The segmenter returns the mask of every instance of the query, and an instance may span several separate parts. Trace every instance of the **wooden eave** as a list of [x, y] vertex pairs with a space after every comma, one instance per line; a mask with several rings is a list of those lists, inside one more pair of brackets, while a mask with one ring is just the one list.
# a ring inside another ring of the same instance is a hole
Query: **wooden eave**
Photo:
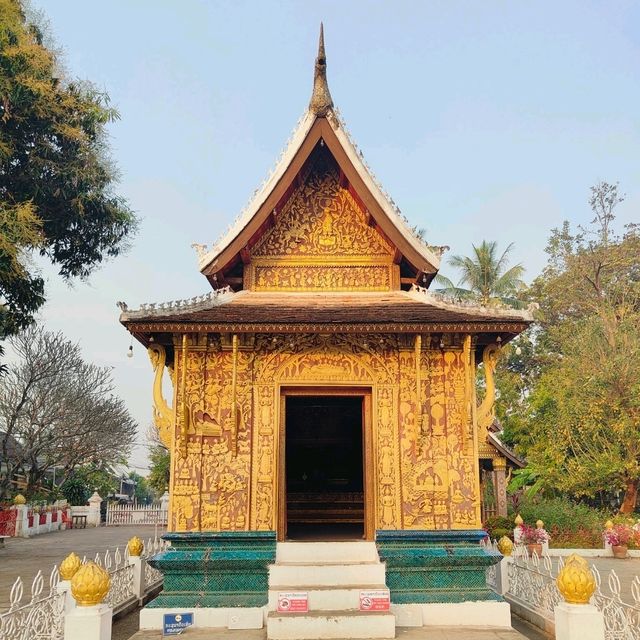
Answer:
[[278, 181], [259, 206], [255, 213], [240, 231], [220, 252], [214, 259], [200, 269], [214, 287], [219, 286], [225, 282], [225, 273], [242, 259], [243, 252], [246, 260], [251, 248], [271, 225], [296, 186], [298, 177], [303, 169], [305, 163], [318, 143], [322, 140], [335, 159], [340, 169], [342, 179], [370, 217], [370, 223], [397, 248], [397, 263], [404, 259], [415, 272], [416, 281], [423, 273], [427, 285], [437, 272], [438, 265], [433, 264], [409, 241], [373, 195], [349, 157], [327, 117], [317, 117]]

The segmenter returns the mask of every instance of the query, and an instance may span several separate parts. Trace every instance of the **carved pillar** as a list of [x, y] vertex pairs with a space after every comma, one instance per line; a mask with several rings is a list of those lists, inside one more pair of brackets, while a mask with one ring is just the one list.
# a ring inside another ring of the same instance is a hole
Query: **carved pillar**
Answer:
[[507, 516], [506, 476], [506, 460], [503, 458], [494, 458], [493, 461], [494, 487], [496, 499], [497, 515], [502, 516]]

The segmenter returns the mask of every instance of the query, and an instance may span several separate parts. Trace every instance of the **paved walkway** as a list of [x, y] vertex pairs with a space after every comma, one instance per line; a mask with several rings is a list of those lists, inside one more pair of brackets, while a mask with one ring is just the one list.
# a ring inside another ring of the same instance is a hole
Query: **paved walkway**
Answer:
[[[23, 599], [30, 597], [31, 583], [38, 571], [42, 570], [46, 590], [48, 587], [48, 580], [54, 565], [58, 565], [73, 550], [81, 557], [93, 558], [98, 551], [102, 555], [108, 549], [114, 552], [117, 547], [123, 547], [132, 536], [137, 535], [146, 541], [149, 537], [153, 538], [155, 531], [154, 526], [114, 526], [106, 527], [66, 530], [40, 535], [29, 538], [10, 538], [5, 541], [5, 547], [0, 550], [0, 612], [8, 609], [11, 586], [19, 575], [23, 578], [25, 593]], [[164, 528], [158, 528], [158, 535], [164, 534]]]

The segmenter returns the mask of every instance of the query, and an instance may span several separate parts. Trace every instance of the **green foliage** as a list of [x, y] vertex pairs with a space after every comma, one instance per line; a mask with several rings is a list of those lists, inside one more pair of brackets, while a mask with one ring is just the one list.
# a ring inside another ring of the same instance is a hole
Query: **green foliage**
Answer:
[[[600, 499], [621, 494], [623, 498], [620, 509], [630, 514], [636, 506], [640, 472], [640, 226], [628, 224], [620, 235], [613, 228], [615, 207], [624, 200], [616, 184], [600, 183], [592, 188], [589, 200], [593, 215], [590, 225], [573, 231], [568, 223], [552, 231], [547, 248], [549, 260], [541, 276], [534, 281], [527, 295], [539, 304], [538, 326], [522, 344], [520, 357], [507, 350], [497, 367], [498, 393], [497, 413], [505, 428], [505, 440], [526, 457], [529, 467], [515, 476], [511, 489], [528, 486], [528, 491], [563, 492], [578, 498]], [[523, 366], [519, 373], [515, 367], [516, 363]]]
[[491, 540], [498, 540], [505, 535], [510, 538], [513, 538], [513, 529], [514, 525], [512, 519], [502, 516], [490, 516], [484, 522], [483, 527], [487, 532]]
[[134, 471], [130, 471], [128, 475], [130, 479], [136, 482], [134, 494], [135, 501], [141, 504], [149, 504], [153, 502], [154, 494], [146, 478], [145, 478]]
[[444, 287], [443, 291], [457, 297], [464, 298], [475, 298], [485, 306], [495, 302], [516, 302], [518, 294], [524, 285], [521, 279], [525, 269], [520, 264], [507, 268], [513, 244], [510, 244], [501, 256], [497, 256], [497, 243], [484, 241], [478, 246], [473, 245], [473, 257], [454, 255], [449, 260], [449, 264], [461, 273], [460, 281], [456, 286], [451, 280], [441, 275], [436, 276], [436, 282]]
[[534, 524], [539, 519], [543, 521], [547, 529], [555, 526], [567, 530], [576, 530], [581, 527], [595, 528], [599, 530], [604, 529], [604, 524], [609, 517], [607, 513], [584, 504], [576, 502], [564, 497], [559, 497], [548, 499], [536, 497], [532, 498], [524, 498], [519, 505], [519, 513], [527, 524]]
[[157, 496], [161, 496], [169, 485], [170, 473], [170, 455], [167, 449], [161, 445], [153, 445], [150, 449], [151, 470], [148, 479], [148, 484], [155, 492]]
[[0, 291], [3, 301], [0, 317], [0, 337], [11, 335], [31, 322], [34, 313], [44, 302], [44, 280], [29, 270], [28, 251], [34, 249], [49, 257], [63, 277], [86, 277], [104, 258], [118, 255], [125, 246], [126, 238], [135, 230], [136, 220], [126, 203], [112, 191], [117, 174], [107, 154], [106, 126], [119, 115], [109, 104], [108, 96], [88, 83], [68, 80], [62, 76], [55, 53], [44, 46], [42, 30], [36, 25], [28, 23], [19, 0], [0, 0]]
[[97, 465], [92, 464], [79, 467], [74, 470], [61, 486], [61, 490], [63, 495], [68, 502], [73, 505], [85, 505], [95, 489], [103, 498], [116, 490], [117, 486], [116, 481], [110, 469], [102, 468]]

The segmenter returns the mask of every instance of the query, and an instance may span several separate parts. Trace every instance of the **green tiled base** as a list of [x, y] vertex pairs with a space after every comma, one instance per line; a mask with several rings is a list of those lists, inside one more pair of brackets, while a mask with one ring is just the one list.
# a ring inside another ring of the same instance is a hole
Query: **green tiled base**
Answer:
[[479, 542], [486, 535], [484, 531], [397, 531], [379, 530], [376, 535], [376, 542], [381, 560], [386, 562], [386, 583], [390, 590], [392, 603], [400, 604], [417, 603], [449, 603], [484, 600], [503, 600], [486, 586], [485, 573], [486, 568], [500, 561], [501, 555], [480, 546]]
[[276, 550], [276, 532], [221, 532], [217, 533], [170, 533], [163, 537], [171, 543], [171, 547], [149, 560], [149, 564], [162, 572], [164, 576], [164, 587], [159, 596], [146, 606], [154, 608], [197, 607], [254, 607], [266, 604], [268, 597], [268, 565], [275, 562]]

